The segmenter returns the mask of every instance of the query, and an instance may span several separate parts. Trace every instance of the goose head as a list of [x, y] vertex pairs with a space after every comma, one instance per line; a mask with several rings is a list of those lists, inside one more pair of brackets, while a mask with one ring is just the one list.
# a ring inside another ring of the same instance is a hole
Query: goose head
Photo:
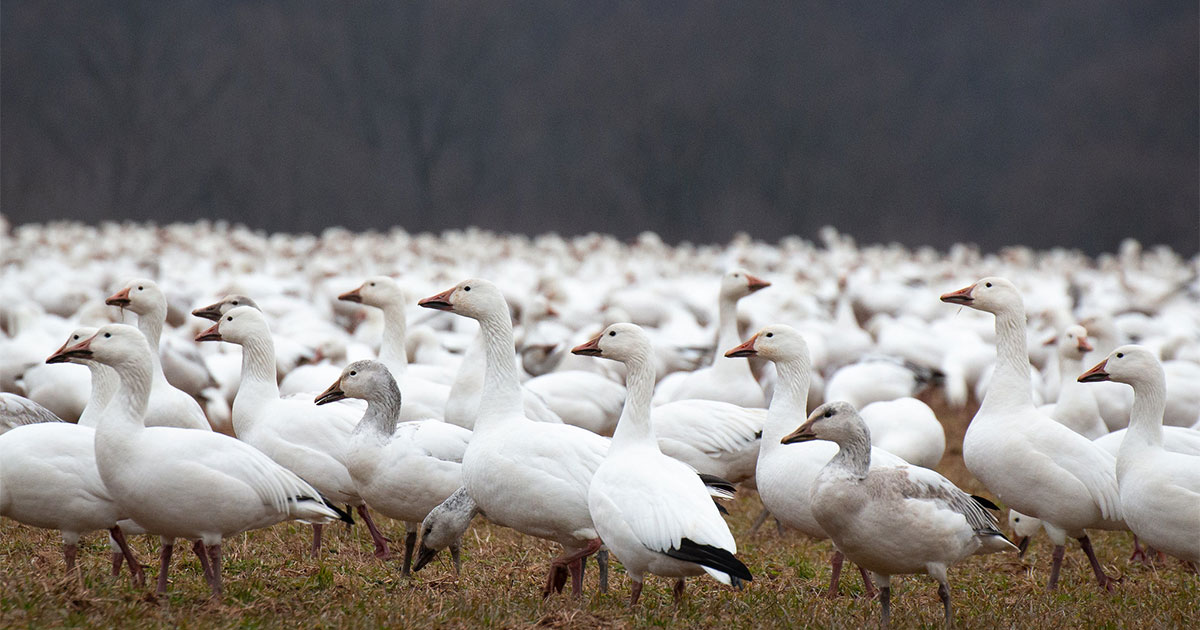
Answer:
[[65, 351], [72, 346], [78, 344], [94, 335], [98, 329], [93, 327], [80, 327], [73, 331], [66, 341], [62, 345], [59, 349], [46, 360], [46, 363], [62, 363], [66, 362], [81, 363], [85, 363], [86, 359], [65, 354]]
[[398, 390], [393, 376], [384, 364], [371, 360], [362, 360], [351, 363], [344, 369], [338, 379], [323, 392], [315, 398], [315, 404], [321, 405], [347, 398], [370, 400], [389, 390]]
[[651, 341], [643, 329], [635, 324], [629, 323], [615, 323], [605, 328], [601, 333], [591, 340], [572, 349], [572, 353], [578, 355], [595, 356], [623, 362], [640, 359], [648, 359], [651, 351]]
[[978, 310], [989, 312], [994, 314], [1018, 306], [1023, 307], [1023, 303], [1019, 290], [1009, 280], [999, 277], [986, 277], [971, 285], [960, 290], [944, 294], [940, 298], [943, 302], [962, 305]]
[[247, 306], [261, 310], [253, 299], [243, 295], [234, 294], [226, 296], [219, 301], [213, 304], [193, 310], [192, 315], [213, 321], [217, 321], [228, 311], [239, 306]]
[[254, 307], [248, 306], [238, 306], [225, 312], [214, 325], [195, 336], [195, 341], [225, 341], [241, 345], [258, 336], [270, 334], [264, 315]]
[[386, 276], [374, 276], [367, 279], [357, 288], [338, 295], [339, 300], [358, 303], [379, 308], [396, 303], [403, 304], [405, 298], [402, 290], [395, 280]]
[[731, 358], [756, 356], [773, 361], [784, 361], [808, 356], [808, 347], [801, 333], [795, 329], [786, 325], [778, 324], [765, 327], [745, 342], [727, 351], [724, 356]]
[[507, 316], [509, 312], [506, 300], [498, 287], [486, 280], [475, 278], [462, 281], [454, 287], [438, 294], [419, 301], [418, 306], [451, 312], [478, 320], [500, 313]]
[[802, 425], [780, 440], [783, 445], [820, 439], [841, 443], [846, 442], [869, 431], [853, 405], [844, 401], [834, 401], [820, 406], [812, 412]]
[[150, 348], [144, 336], [137, 328], [123, 324], [109, 324], [99, 328], [92, 336], [80, 342], [60, 350], [50, 357], [47, 362], [70, 362], [93, 361], [111, 366], [115, 366], [137, 359], [150, 360]]
[[1142, 381], [1157, 373], [1159, 381], [1164, 381], [1163, 370], [1158, 358], [1149, 350], [1144, 347], [1130, 344], [1118, 347], [1110, 353], [1106, 359], [1078, 377], [1078, 382], [1089, 382], [1112, 381], [1131, 384]]
[[118, 291], [105, 300], [106, 304], [130, 310], [139, 315], [144, 315], [156, 309], [166, 310], [166, 297], [154, 281], [147, 279], [136, 279], [131, 281]]
[[1092, 351], [1094, 347], [1087, 341], [1088, 333], [1087, 329], [1080, 325], [1072, 325], [1065, 330], [1063, 334], [1057, 340], [1058, 351], [1062, 357], [1074, 360], [1082, 359], [1085, 354]]
[[722, 279], [720, 294], [723, 299], [731, 299], [735, 301], [762, 289], [770, 286], [770, 283], [754, 276], [743, 269], [734, 269], [725, 273]]

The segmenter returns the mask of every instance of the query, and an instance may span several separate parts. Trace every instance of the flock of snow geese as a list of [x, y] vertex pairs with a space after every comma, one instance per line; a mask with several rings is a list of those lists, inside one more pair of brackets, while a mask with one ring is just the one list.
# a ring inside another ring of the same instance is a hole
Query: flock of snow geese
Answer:
[[999, 529], [993, 500], [968, 494], [935, 471], [947, 444], [942, 424], [917, 391], [938, 385], [955, 408], [981, 401], [962, 443], [963, 461], [1024, 537], [1043, 529], [1055, 546], [1047, 588], [1056, 588], [1068, 535], [1079, 542], [1101, 587], [1115, 587], [1092, 551], [1087, 530], [1130, 530], [1141, 553], [1174, 555], [1193, 571], [1200, 562], [1200, 263], [1127, 241], [1119, 253], [1092, 259], [1075, 252], [1011, 249], [989, 256], [961, 244], [944, 254], [895, 246], [861, 247], [829, 228], [820, 232], [820, 246], [791, 236], [772, 246], [738, 235], [728, 246], [667, 246], [650, 233], [626, 244], [607, 236], [525, 238], [471, 230], [438, 236], [329, 230], [321, 235], [270, 235], [204, 222], [167, 226], [50, 224], [3, 228], [0, 310], [0, 515], [28, 525], [62, 531], [67, 570], [75, 570], [78, 539], [94, 529], [110, 532], [115, 575], [125, 562], [139, 586], [145, 576], [130, 547], [130, 534], [158, 535], [163, 541], [156, 589], [164, 593], [175, 540], [190, 541], [215, 599], [222, 598], [222, 539], [289, 519], [312, 524], [312, 553], [318, 555], [325, 523], [363, 521], [380, 559], [393, 554], [371, 513], [405, 522], [404, 575], [449, 548], [458, 571], [460, 539], [476, 515], [563, 547], [550, 563], [541, 592], [582, 591], [584, 560], [595, 553], [607, 585], [607, 553], [614, 554], [632, 579], [631, 605], [636, 604], [647, 574], [674, 578], [677, 602], [687, 577], [705, 574], [735, 588], [753, 580], [718, 504], [740, 487], [756, 488], [768, 519], [834, 545], [832, 595], [845, 559], [857, 565], [888, 622], [891, 575], [922, 573], [936, 579], [948, 626], [953, 621], [947, 569], [971, 555], [1018, 549]]

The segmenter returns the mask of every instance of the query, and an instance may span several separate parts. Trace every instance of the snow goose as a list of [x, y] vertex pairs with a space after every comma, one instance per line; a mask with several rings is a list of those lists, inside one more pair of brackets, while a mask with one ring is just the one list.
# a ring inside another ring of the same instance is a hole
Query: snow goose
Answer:
[[58, 530], [62, 533], [64, 557], [68, 573], [76, 568], [77, 544], [82, 534], [101, 529], [108, 530], [130, 567], [135, 583], [140, 586], [144, 579], [141, 565], [135, 560], [118, 523], [125, 515], [102, 481], [96, 463], [94, 429], [70, 423], [50, 421], [24, 425], [0, 435], [0, 515], [34, 527]]
[[[305, 398], [281, 398], [275, 378], [275, 355], [269, 327], [262, 312], [250, 306], [239, 306], [227, 311], [214, 325], [197, 335], [196, 341], [223, 341], [242, 346], [242, 377], [233, 407], [233, 427], [238, 438], [263, 452], [273, 460], [312, 484], [329, 500], [354, 506], [367, 524], [375, 545], [375, 555], [382, 559], [389, 555], [386, 540], [378, 531], [360, 497], [345, 463], [345, 451], [355, 427], [359, 412], [352, 407], [337, 405], [319, 408]], [[313, 556], [319, 555], [323, 524], [314, 522], [312, 549]]]
[[1060, 385], [1056, 402], [1050, 405], [1043, 405], [1039, 409], [1062, 424], [1093, 441], [1109, 432], [1102, 418], [1094, 395], [1087, 385], [1078, 382], [1074, 379], [1082, 370], [1081, 362], [1085, 354], [1093, 349], [1087, 338], [1087, 331], [1083, 326], [1071, 325], [1054, 342], [1057, 347]]
[[160, 340], [166, 320], [167, 310], [166, 298], [156, 283], [147, 279], [135, 279], [105, 300], [107, 304], [133, 311], [137, 316], [137, 325], [146, 337], [153, 354], [152, 375], [153, 383], [145, 422], [149, 426], [173, 426], [205, 430], [212, 430], [198, 402], [188, 394], [170, 384], [164, 375], [159, 351]]
[[784, 445], [818, 439], [836, 442], [839, 451], [820, 473], [811, 490], [813, 514], [847, 558], [871, 572], [880, 592], [883, 628], [889, 627], [890, 583], [892, 575], [926, 573], [939, 582], [938, 594], [944, 605], [946, 626], [952, 627], [953, 619], [947, 569], [969, 556], [1017, 549], [996, 526], [996, 518], [984, 508], [996, 506], [967, 494], [937, 472], [921, 467], [871, 468], [871, 439], [866, 424], [851, 405], [840, 400], [819, 406], [798, 429], [781, 439]]
[[601, 543], [588, 511], [587, 494], [592, 475], [604, 458], [608, 445], [607, 439], [572, 425], [534, 422], [525, 415], [515, 361], [512, 325], [508, 305], [496, 286], [485, 280], [469, 279], [448, 290], [420, 301], [420, 306], [452, 312], [479, 321], [484, 343], [486, 371], [474, 432], [463, 458], [462, 471], [464, 487], [491, 521], [524, 533], [559, 543], [565, 551], [552, 561], [543, 592], [544, 596], [562, 588], [569, 570], [576, 597], [582, 590], [582, 559], [600, 549]]
[[[812, 511], [809, 490], [823, 467], [832, 459], [838, 449], [830, 442], [816, 442], [785, 448], [780, 440], [794, 427], [795, 418], [805, 416], [812, 370], [807, 344], [799, 331], [787, 325], [772, 325], [764, 328], [740, 345], [727, 351], [726, 355], [732, 357], [756, 356], [774, 362], [779, 377], [761, 434], [762, 442], [756, 465], [756, 485], [765, 508], [782, 524], [817, 539], [826, 539], [830, 536], [817, 521]], [[836, 596], [844, 557], [837, 549], [831, 559], [832, 578], [827, 596]], [[904, 466], [905, 461], [877, 448], [872, 448], [872, 466]], [[873, 587], [864, 570], [863, 579], [869, 592]]]
[[1116, 581], [1104, 574], [1085, 530], [1090, 528], [1123, 529], [1114, 458], [1084, 437], [1038, 411], [1033, 402], [1026, 342], [1026, 319], [1022, 298], [1016, 287], [1005, 278], [987, 277], [966, 288], [940, 296], [942, 301], [992, 313], [995, 318], [997, 357], [992, 382], [964, 437], [963, 460], [969, 471], [1004, 503], [1022, 513], [1041, 519], [1055, 547], [1047, 589], [1055, 589], [1068, 535], [1077, 538], [1101, 587], [1111, 591]]
[[386, 516], [405, 522], [407, 530], [402, 574], [408, 576], [419, 524], [428, 514], [461, 486], [461, 461], [472, 432], [437, 420], [412, 421], [397, 424], [401, 405], [401, 393], [389, 369], [381, 362], [365, 360], [352, 363], [345, 368], [338, 380], [316, 398], [316, 404], [322, 405], [347, 397], [366, 399], [368, 407], [351, 437], [345, 456], [346, 464], [359, 495], [368, 505]]
[[1132, 385], [1134, 397], [1129, 429], [1121, 445], [1116, 464], [1122, 512], [1129, 527], [1142, 542], [1200, 567], [1200, 457], [1165, 450], [1162, 429], [1166, 395], [1165, 376], [1157, 357], [1143, 347], [1127, 345], [1117, 348], [1102, 362], [1078, 377], [1079, 382], [1113, 381]]
[[687, 374], [672, 390], [670, 400], [701, 399], [725, 401], [742, 407], [755, 408], [766, 408], [766, 399], [761, 386], [755, 379], [748, 362], [722, 360], [722, 349], [732, 347], [740, 342], [737, 324], [737, 304], [740, 299], [769, 286], [769, 282], [760, 279], [741, 269], [736, 269], [726, 273], [722, 279], [718, 300], [718, 337], [712, 365]]
[[374, 276], [367, 279], [357, 288], [338, 295], [339, 300], [370, 306], [382, 310], [384, 321], [381, 343], [379, 347], [378, 360], [387, 366], [397, 380], [406, 398], [405, 405], [418, 404], [433, 411], [436, 417], [442, 418], [454, 375], [441, 367], [409, 364], [406, 345], [407, 323], [405, 296], [400, 286], [392, 278], [385, 276]]
[[[94, 336], [53, 355], [48, 361], [78, 358], [101, 362], [115, 369], [122, 384], [95, 431], [95, 459], [101, 480], [122, 512], [150, 531], [170, 539], [181, 538], [197, 541], [209, 563], [205, 574], [215, 600], [222, 598], [221, 545], [223, 537], [290, 519], [312, 522], [336, 521], [341, 515], [323, 502], [314, 488], [251, 446], [219, 433], [180, 429], [176, 427], [147, 427], [142, 423], [153, 381], [153, 356], [147, 341], [139, 330], [118, 323], [101, 327]], [[172, 545], [164, 545], [159, 578], [159, 591], [164, 592]]]
[[749, 570], [735, 557], [736, 543], [704, 484], [689, 466], [660, 452], [651, 424], [650, 410], [655, 382], [651, 342], [643, 330], [634, 324], [621, 323], [610, 325], [594, 339], [573, 349], [573, 353], [612, 359], [626, 364], [628, 395], [606, 458], [593, 475], [588, 494], [589, 511], [600, 537], [626, 568], [633, 582], [630, 604], [637, 604], [646, 572], [677, 579], [674, 593], [677, 604], [683, 595], [685, 578], [706, 572], [722, 583], [735, 586], [752, 579]]
[[420, 545], [411, 571], [417, 572], [432, 560], [441, 549], [449, 547], [456, 574], [461, 572], [460, 546], [462, 536], [475, 516], [479, 513], [478, 506], [470, 496], [465, 487], [460, 487], [440, 504], [431, 510], [422, 522]]

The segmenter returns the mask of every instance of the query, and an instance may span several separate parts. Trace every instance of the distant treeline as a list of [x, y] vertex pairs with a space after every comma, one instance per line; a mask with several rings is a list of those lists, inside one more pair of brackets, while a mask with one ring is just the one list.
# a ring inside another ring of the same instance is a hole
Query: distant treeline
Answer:
[[625, 237], [650, 228], [669, 240], [724, 241], [737, 230], [770, 240], [832, 224], [864, 241], [936, 245], [968, 240], [989, 249], [1015, 243], [1112, 251], [1125, 235], [1195, 253], [1200, 247], [1200, 10], [1195, 0], [1067, 0], [1052, 2], [730, 2], [478, 1], [6, 0], [0, 6], [0, 211], [18, 223], [56, 218], [185, 220], [221, 217], [272, 230], [313, 231], [332, 225], [432, 230], [469, 225], [514, 232], [609, 232]]

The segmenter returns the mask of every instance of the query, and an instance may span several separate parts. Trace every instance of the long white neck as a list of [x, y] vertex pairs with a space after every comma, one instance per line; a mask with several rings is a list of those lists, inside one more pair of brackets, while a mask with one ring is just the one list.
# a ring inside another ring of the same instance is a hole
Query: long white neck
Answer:
[[1030, 380], [1030, 370], [1026, 340], [1026, 326], [1024, 307], [1018, 305], [1004, 309], [995, 314], [995, 324], [997, 356], [991, 381], [980, 410], [1009, 409], [1020, 407], [1033, 407], [1032, 387]]
[[487, 426], [487, 419], [510, 415], [523, 414], [523, 399], [515, 363], [513, 330], [507, 311], [500, 313], [490, 313], [478, 319], [482, 333], [486, 361], [483, 388], [480, 401], [480, 407], [475, 426], [477, 430]]
[[651, 418], [651, 404], [656, 379], [654, 366], [647, 348], [624, 361], [627, 368], [626, 383], [627, 394], [623, 409], [613, 436], [610, 453], [634, 446], [658, 448], [654, 435]]
[[748, 363], [739, 361], [738, 362], [724, 361], [724, 352], [740, 343], [737, 325], [737, 299], [731, 298], [721, 294], [718, 299], [718, 332], [717, 345], [713, 358], [713, 367], [726, 363], [742, 363], [748, 365]]
[[1077, 377], [1082, 371], [1082, 358], [1075, 358], [1058, 353], [1057, 357], [1059, 378], [1059, 390], [1056, 402], [1061, 404], [1071, 399], [1072, 395], [1087, 387], [1087, 384], [1077, 382]]
[[406, 316], [405, 307], [401, 299], [387, 304], [382, 308], [384, 316], [383, 334], [379, 356], [379, 360], [387, 365], [394, 372], [404, 372], [407, 366], [406, 333]]
[[251, 335], [241, 343], [242, 349], [242, 374], [237, 396], [241, 397], [245, 393], [261, 396], [279, 398], [279, 391], [276, 375], [275, 353], [272, 336], [265, 330]]
[[150, 347], [153, 373], [162, 373], [160, 354], [160, 341], [166, 318], [166, 304], [154, 304], [148, 312], [137, 315], [137, 327], [145, 337]]
[[119, 376], [110, 366], [89, 361], [85, 364], [90, 369], [91, 381], [91, 389], [89, 399], [77, 423], [81, 426], [96, 428], [105, 410], [113, 398], [120, 384]]
[[484, 372], [484, 344], [482, 327], [480, 328], [467, 349], [460, 363], [455, 380], [450, 389], [449, 398], [455, 400], [467, 395], [471, 392], [480, 390]]
[[1134, 392], [1134, 398], [1131, 410], [1130, 423], [1126, 436], [1122, 444], [1121, 451], [1125, 450], [1125, 444], [1163, 448], [1163, 420], [1166, 403], [1165, 375], [1160, 365], [1156, 365], [1153, 371], [1144, 375], [1132, 384]]
[[125, 432], [138, 431], [145, 428], [144, 421], [152, 380], [151, 362], [148, 357], [136, 356], [112, 366], [118, 376], [120, 384], [114, 397], [102, 415], [97, 430], [101, 432]]
[[780, 441], [807, 416], [807, 399], [811, 382], [811, 367], [808, 357], [801, 356], [781, 361], [776, 361], [777, 382], [764, 425], [760, 449], [770, 451], [783, 447]]

